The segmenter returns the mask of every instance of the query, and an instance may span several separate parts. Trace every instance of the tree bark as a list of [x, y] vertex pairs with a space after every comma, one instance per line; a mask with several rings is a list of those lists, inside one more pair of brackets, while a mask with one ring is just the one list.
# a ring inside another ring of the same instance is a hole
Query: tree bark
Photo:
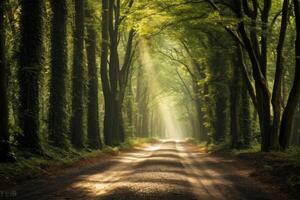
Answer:
[[242, 96], [241, 105], [242, 107], [240, 115], [241, 116], [240, 129], [241, 133], [243, 136], [243, 143], [244, 147], [248, 148], [251, 146], [252, 138], [252, 132], [251, 128], [252, 126], [250, 112], [250, 105], [249, 96], [246, 84], [243, 81], [242, 86]]
[[98, 85], [98, 78], [96, 58], [96, 45], [97, 39], [93, 13], [90, 7], [90, 5], [86, 4], [86, 8], [85, 10], [86, 16], [88, 20], [86, 27], [87, 32], [86, 47], [87, 56], [88, 74], [88, 103], [87, 107], [88, 111], [88, 115], [87, 122], [88, 120], [87, 130], [88, 146], [93, 149], [98, 149], [102, 147], [101, 142], [100, 134], [99, 113]]
[[[229, 80], [228, 74], [229, 64], [229, 60], [226, 55], [224, 55], [219, 49], [214, 49], [209, 59], [209, 71], [212, 81], [210, 85], [209, 96], [211, 96], [213, 99], [211, 103], [213, 106], [209, 109], [213, 110], [210, 117], [212, 121], [213, 129], [213, 138], [216, 143], [223, 142], [225, 139], [229, 122], [228, 118], [227, 111], [229, 107], [230, 90], [227, 84]], [[216, 34], [215, 37], [210, 40], [210, 44], [214, 47], [220, 43], [222, 39], [219, 34]]]
[[142, 105], [142, 124], [141, 129], [142, 137], [147, 138], [145, 137], [149, 137], [149, 110], [148, 106], [149, 96], [147, 92], [143, 98]]
[[110, 50], [109, 69], [110, 95], [110, 109], [104, 112], [110, 112], [111, 117], [108, 119], [109, 125], [109, 134], [111, 135], [112, 143], [107, 145], [111, 145], [115, 146], [120, 144], [122, 138], [123, 130], [121, 119], [121, 110], [119, 100], [120, 100], [119, 91], [119, 65], [118, 44], [119, 30], [120, 8], [120, 0], [110, 0], [108, 6], [108, 13], [109, 17], [108, 30], [110, 42], [109, 48]]
[[215, 115], [216, 119], [214, 124], [215, 130], [214, 137], [214, 141], [217, 143], [221, 142], [225, 140], [226, 132], [227, 117], [226, 113], [227, 103], [227, 98], [225, 97], [221, 94], [217, 94], [216, 98], [216, 102]]
[[7, 83], [8, 80], [5, 50], [5, 38], [4, 17], [4, 1], [0, 1], [0, 114], [1, 112], [0, 119], [0, 162], [6, 162], [10, 160], [10, 156], [11, 150], [10, 145], [9, 136], [8, 105]]
[[108, 54], [109, 42], [108, 27], [109, 23], [108, 0], [102, 0], [102, 25], [101, 32], [102, 30], [101, 51], [101, 67], [100, 71], [101, 71], [100, 75], [101, 75], [102, 88], [104, 96], [105, 109], [104, 118], [104, 123], [103, 127], [104, 131], [104, 143], [108, 145], [112, 145], [112, 139], [110, 133], [109, 125], [110, 115], [110, 95], [111, 97], [110, 88], [107, 66], [108, 66]]
[[136, 136], [141, 136], [141, 107], [142, 91], [143, 81], [142, 83], [143, 75], [142, 67], [140, 64], [137, 69], [137, 73], [136, 86], [137, 87], [136, 91], [136, 95], [135, 102], [137, 106], [137, 110], [135, 120], [136, 118], [135, 124], [136, 132]]
[[[232, 65], [232, 73], [230, 89], [230, 116], [231, 120], [230, 124], [231, 134], [231, 144], [232, 148], [240, 148], [240, 144], [241, 140], [240, 135], [240, 126], [239, 118], [241, 94], [241, 77], [240, 68], [239, 64], [240, 64], [239, 58], [232, 58], [234, 59], [231, 65]], [[239, 49], [235, 50], [238, 51], [238, 50]]]
[[272, 100], [273, 111], [274, 113], [272, 130], [271, 139], [271, 144], [273, 144], [274, 145], [270, 148], [277, 149], [279, 145], [279, 140], [278, 142], [279, 136], [281, 117], [281, 104], [282, 106], [281, 99], [281, 90], [283, 74], [284, 69], [283, 64], [283, 54], [282, 56], [285, 39], [287, 29], [289, 6], [289, 0], [284, 0], [283, 5], [282, 12], [282, 16], [280, 32], [279, 40], [277, 48], [277, 57], [276, 66], [275, 79], [273, 87]]
[[[244, 16], [243, 11], [242, 4], [240, 0], [235, 0], [236, 8], [236, 13], [237, 17], [241, 20], [238, 25], [238, 30], [241, 36], [243, 41], [251, 62], [253, 71], [253, 75], [255, 82], [256, 93], [257, 107], [256, 107], [258, 112], [260, 123], [260, 127], [262, 140], [261, 147], [262, 151], [269, 151], [273, 145], [271, 143], [271, 114], [270, 103], [271, 105], [270, 93], [268, 87], [268, 83], [266, 79], [267, 45], [267, 39], [266, 35], [262, 35], [261, 48], [261, 58], [257, 56], [260, 55], [254, 48], [252, 43], [247, 34], [245, 26], [244, 21], [242, 20]], [[264, 23], [268, 23], [268, 19], [270, 2], [271, 1], [265, 0], [263, 13], [262, 19]], [[266, 32], [266, 24], [262, 26]]]
[[294, 122], [292, 128], [293, 126], [292, 135], [293, 135], [292, 138], [291, 145], [300, 145], [300, 103], [298, 103], [297, 110], [294, 117]]
[[127, 123], [128, 123], [129, 135], [130, 137], [134, 137], [134, 121], [133, 117], [134, 107], [134, 102], [132, 87], [132, 82], [131, 77], [128, 81], [128, 88], [127, 92], [128, 97], [126, 101], [125, 107], [126, 111]]
[[272, 0], [264, 0], [262, 13], [261, 14], [261, 20], [262, 22], [261, 27], [262, 31], [261, 38], [261, 58], [260, 62], [262, 75], [264, 76], [265, 80], [267, 80], [267, 70], [268, 52], [268, 36], [269, 34], [268, 25], [270, 10], [271, 10]]
[[51, 5], [53, 14], [52, 18], [51, 37], [51, 52], [50, 63], [51, 69], [50, 86], [49, 125], [49, 139], [51, 144], [57, 146], [64, 148], [68, 146], [67, 135], [66, 135], [68, 131], [67, 127], [66, 102], [66, 81], [68, 57], [67, 42], [67, 19], [68, 17], [66, 0], [51, 0]]
[[283, 112], [281, 125], [280, 130], [279, 142], [282, 149], [286, 149], [289, 147], [292, 128], [292, 126], [297, 105], [299, 101], [300, 95], [300, 4], [299, 0], [294, 0], [295, 23], [296, 25], [296, 35], [297, 33], [295, 44], [296, 63], [295, 70], [295, 74], [292, 88], [288, 98], [287, 104]]
[[20, 108], [19, 115], [20, 126], [22, 130], [22, 134], [19, 138], [19, 142], [20, 146], [29, 150], [35, 153], [41, 153], [42, 150], [39, 132], [39, 85], [40, 73], [43, 63], [43, 24], [43, 0], [21, 0], [21, 18], [20, 20], [21, 32], [18, 75], [20, 90]]
[[201, 103], [200, 94], [200, 89], [198, 83], [198, 81], [194, 78], [192, 81], [192, 86], [194, 95], [193, 100], [194, 100], [194, 104], [196, 112], [196, 119], [194, 123], [196, 124], [195, 130], [196, 132], [194, 133], [196, 133], [194, 137], [199, 140], [204, 140], [206, 139], [203, 126], [203, 115], [204, 115], [202, 111], [201, 110]]
[[[110, 145], [118, 145], [125, 140], [125, 132], [123, 122], [123, 116], [122, 107], [123, 103], [124, 95], [126, 89], [130, 66], [131, 64], [132, 53], [133, 52], [129, 52], [129, 60], [127, 60], [128, 56], [127, 55], [128, 49], [132, 51], [132, 42], [134, 34], [133, 30], [130, 31], [129, 36], [128, 43], [126, 51], [124, 65], [126, 66], [126, 70], [120, 69], [120, 65], [118, 49], [119, 40], [119, 27], [122, 20], [120, 14], [121, 4], [120, 0], [113, 0], [111, 1], [102, 1], [103, 5], [102, 18], [103, 19], [102, 26], [102, 42], [104, 46], [102, 46], [101, 76], [103, 86], [105, 103], [104, 132], [105, 144]], [[108, 52], [110, 49], [109, 64], [109, 69], [107, 69]], [[133, 4], [129, 3], [129, 8]]]
[[83, 111], [83, 105], [84, 101], [83, 97], [84, 85], [84, 60], [83, 62], [84, 56], [84, 0], [75, 0], [75, 25], [74, 40], [73, 61], [73, 65], [72, 84], [73, 82], [72, 91], [72, 106], [71, 129], [71, 142], [75, 148], [84, 148], [84, 140]]

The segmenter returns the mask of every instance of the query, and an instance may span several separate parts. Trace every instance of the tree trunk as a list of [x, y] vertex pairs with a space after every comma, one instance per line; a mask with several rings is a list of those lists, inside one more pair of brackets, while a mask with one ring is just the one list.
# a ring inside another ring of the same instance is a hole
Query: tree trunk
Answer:
[[110, 113], [110, 86], [108, 76], [107, 64], [108, 60], [109, 35], [108, 34], [109, 19], [108, 4], [109, 0], [102, 0], [102, 25], [101, 32], [102, 30], [101, 51], [101, 74], [100, 72], [101, 77], [102, 87], [105, 105], [104, 106], [105, 110], [104, 115], [104, 122], [103, 126], [104, 134], [104, 142], [107, 146], [112, 144], [112, 139], [110, 133], [109, 127]]
[[240, 86], [241, 82], [240, 77], [241, 77], [240, 68], [238, 65], [240, 64], [239, 60], [236, 60], [239, 58], [233, 58], [234, 60], [232, 64], [232, 75], [230, 89], [230, 111], [231, 121], [230, 125], [231, 131], [231, 142], [232, 148], [240, 148], [240, 128], [239, 115], [241, 95], [240, 95], [242, 91]]
[[93, 149], [97, 149], [101, 148], [100, 128], [99, 121], [99, 115], [98, 84], [98, 79], [96, 59], [96, 40], [97, 42], [96, 33], [92, 12], [91, 8], [86, 4], [86, 16], [89, 20], [86, 26], [87, 34], [87, 43], [86, 48], [87, 54], [88, 76], [88, 103], [87, 107], [88, 111], [88, 125], [87, 130], [88, 146]]
[[[260, 69], [260, 63], [257, 57], [258, 52], [255, 52], [252, 46], [251, 42], [247, 36], [243, 22], [241, 22], [238, 28], [241, 35], [245, 44], [245, 47], [249, 55], [250, 60], [252, 65], [253, 75], [255, 82], [255, 87], [256, 91], [253, 90], [251, 83], [247, 77], [247, 72], [244, 68], [244, 76], [247, 80], [247, 86], [249, 93], [259, 117], [259, 121], [262, 140], [261, 143], [261, 150], [266, 152], [270, 150], [273, 145], [271, 139], [271, 119], [270, 98], [270, 94], [268, 88], [267, 82], [262, 73]], [[239, 52], [242, 53], [242, 51]]]
[[257, 104], [256, 106], [258, 113], [259, 117], [260, 127], [262, 139], [261, 147], [262, 151], [269, 151], [271, 146], [270, 141], [271, 119], [270, 100], [270, 96], [266, 79], [264, 78], [262, 73], [260, 69], [260, 64], [257, 57], [256, 57], [250, 41], [247, 36], [244, 25], [241, 21], [241, 23], [239, 26], [239, 30], [242, 36], [252, 64], [253, 73], [254, 81], [255, 79], [256, 97]]
[[252, 138], [251, 127], [250, 106], [249, 97], [250, 97], [254, 107], [256, 109], [257, 105], [257, 101], [255, 92], [250, 79], [244, 57], [244, 50], [238, 43], [237, 45], [237, 52], [239, 63], [238, 61], [238, 66], [242, 67], [241, 68], [240, 71], [242, 72], [241, 75], [242, 79], [246, 81], [241, 81], [241, 92], [242, 94], [240, 116], [241, 116], [240, 125], [240, 130], [244, 140], [244, 146], [246, 147], [250, 147], [251, 142]]
[[[245, 21], [241, 20], [238, 25], [238, 30], [244, 43], [246, 49], [248, 53], [252, 66], [253, 73], [253, 77], [255, 81], [256, 97], [257, 104], [256, 106], [258, 113], [260, 121], [260, 127], [262, 139], [261, 147], [262, 151], [269, 151], [271, 146], [272, 146], [271, 141], [271, 125], [270, 94], [266, 77], [267, 53], [267, 39], [265, 35], [262, 36], [261, 46], [261, 58], [258, 57], [259, 53], [253, 46], [253, 45], [247, 34], [244, 22]], [[237, 8], [236, 13], [238, 18], [241, 19], [244, 17], [242, 5], [240, 0], [236, 0], [235, 3]], [[264, 12], [262, 18], [265, 23], [268, 22], [269, 7], [265, 2]], [[262, 29], [266, 30], [265, 24]], [[268, 3], [271, 3], [267, 0], [265, 1]]]
[[262, 13], [261, 14], [261, 22], [262, 20], [261, 27], [262, 32], [261, 37], [261, 53], [260, 66], [263, 77], [264, 75], [265, 80], [267, 80], [267, 72], [268, 54], [268, 37], [269, 33], [268, 26], [269, 17], [272, 3], [272, 0], [264, 0]]
[[134, 128], [133, 120], [134, 122], [133, 117], [133, 109], [134, 111], [133, 104], [134, 106], [133, 99], [132, 82], [131, 78], [130, 77], [128, 84], [128, 98], [126, 102], [126, 111], [127, 119], [129, 120], [127, 120], [129, 128], [129, 132], [130, 132], [129, 136], [132, 137], [134, 137], [134, 130], [133, 126]]
[[84, 140], [83, 111], [83, 104], [84, 98], [83, 100], [84, 82], [84, 60], [83, 62], [84, 56], [84, 0], [75, 0], [75, 21], [74, 44], [73, 60], [72, 89], [72, 106], [71, 129], [71, 142], [75, 148], [83, 148], [84, 144]]
[[137, 87], [136, 91], [136, 95], [135, 102], [137, 106], [136, 118], [135, 125], [136, 131], [136, 135], [139, 136], [141, 135], [141, 107], [142, 91], [142, 82], [144, 77], [143, 76], [142, 66], [140, 64], [137, 69], [137, 73], [136, 86]]
[[219, 94], [217, 94], [216, 101], [215, 115], [216, 119], [214, 125], [215, 123], [215, 128], [214, 141], [217, 143], [221, 142], [225, 140], [226, 132], [227, 117], [226, 113], [227, 103], [227, 98], [223, 96], [225, 95]]
[[0, 1], [0, 114], [1, 112], [0, 121], [0, 162], [6, 162], [10, 160], [10, 151], [11, 153], [10, 145], [9, 136], [8, 113], [8, 104], [7, 83], [8, 79], [7, 74], [7, 70], [5, 54], [5, 38], [4, 17], [4, 1]]
[[118, 102], [119, 106], [118, 105], [119, 110], [118, 110], [119, 126], [119, 139], [120, 141], [118, 142], [122, 143], [125, 142], [125, 133], [124, 124], [123, 111], [122, 107], [123, 109], [123, 102]]
[[206, 136], [205, 129], [203, 125], [204, 121], [203, 116], [204, 114], [201, 109], [200, 88], [198, 84], [198, 81], [194, 79], [193, 81], [192, 79], [192, 84], [194, 95], [194, 99], [196, 111], [196, 125], [195, 129], [196, 133], [195, 138], [201, 140], [201, 141], [205, 141], [207, 139]]
[[125, 52], [124, 63], [121, 69], [120, 68], [119, 70], [120, 66], [118, 66], [119, 74], [119, 78], [118, 82], [119, 86], [118, 96], [119, 110], [119, 129], [120, 141], [123, 142], [125, 141], [125, 131], [124, 127], [123, 110], [123, 104], [126, 90], [128, 85], [128, 81], [130, 74], [130, 68], [132, 64], [133, 51], [132, 49], [135, 32], [132, 28], [129, 32], [128, 37], [126, 48]]
[[52, 145], [66, 148], [68, 145], [67, 137], [66, 133], [68, 132], [67, 126], [66, 105], [66, 81], [68, 57], [67, 42], [67, 4], [66, 0], [51, 0], [51, 5], [53, 14], [52, 18], [51, 37], [51, 55], [50, 59], [51, 73], [50, 83], [49, 116], [49, 139]]
[[[14, 81], [15, 79], [16, 74], [15, 70], [13, 70], [11, 66], [17, 64], [18, 60], [13, 59], [15, 60], [14, 61], [6, 65], [9, 65], [9, 69], [8, 73], [11, 78], [9, 78], [9, 82], [8, 84], [10, 88], [9, 87], [8, 95], [8, 99], [10, 99], [11, 103], [12, 112], [13, 118], [13, 125], [17, 126], [19, 123], [19, 116], [18, 112], [19, 106], [18, 108], [19, 103], [18, 98], [18, 83]], [[14, 12], [13, 6], [10, 3], [10, 1], [6, 0], [6, 12], [5, 12], [10, 29], [11, 29], [11, 33], [14, 35], [18, 34], [16, 25], [14, 17], [15, 17]], [[14, 40], [12, 45], [14, 49], [18, 49], [19, 45], [19, 41], [18, 40]], [[9, 59], [17, 57], [18, 51], [15, 51], [11, 56]]]
[[242, 86], [242, 94], [241, 105], [242, 107], [240, 115], [241, 116], [240, 127], [241, 134], [243, 135], [243, 140], [244, 138], [243, 145], [247, 148], [249, 148], [251, 146], [252, 138], [251, 124], [250, 107], [249, 96], [246, 84], [243, 81]]
[[[229, 90], [228, 85], [223, 83], [228, 82], [228, 78], [226, 74], [228, 74], [229, 60], [220, 51], [216, 50], [210, 58], [210, 64], [209, 68], [211, 74], [211, 78], [213, 81], [211, 85], [212, 89], [211, 90], [214, 105], [213, 110], [214, 108], [213, 121], [213, 126], [214, 130], [213, 139], [217, 143], [224, 141], [226, 136], [228, 123], [227, 113], [229, 94]], [[212, 45], [221, 42], [221, 39], [218, 38], [217, 40], [212, 40], [211, 43]]]
[[272, 149], [277, 149], [279, 146], [278, 140], [280, 127], [281, 115], [281, 93], [282, 79], [284, 75], [283, 73], [284, 69], [283, 64], [283, 54], [282, 56], [287, 27], [289, 12], [289, 0], [284, 0], [283, 5], [282, 14], [282, 18], [280, 32], [279, 40], [277, 48], [277, 57], [276, 66], [275, 79], [273, 88], [272, 103], [274, 115], [273, 119], [273, 123], [271, 137], [271, 144], [273, 144]]
[[[111, 103], [110, 112], [112, 116], [109, 120], [109, 133], [113, 141], [112, 145], [120, 145], [120, 127], [121, 125], [119, 115], [120, 108], [119, 101], [119, 87], [118, 83], [119, 77], [119, 62], [118, 47], [119, 25], [119, 20], [120, 14], [119, 16], [120, 9], [119, 5], [116, 5], [114, 0], [110, 0], [108, 6], [109, 24], [108, 26], [110, 43], [109, 47], [110, 51], [109, 68], [110, 93], [110, 101]], [[116, 0], [119, 3], [119, 1], [120, 0]]]
[[20, 126], [23, 133], [19, 138], [19, 144], [23, 147], [35, 153], [41, 153], [42, 150], [39, 132], [39, 86], [40, 72], [42, 68], [43, 62], [43, 0], [23, 0], [21, 3], [21, 20], [20, 18], [21, 33], [19, 59], [19, 66], [18, 75], [20, 90], [20, 109], [19, 113], [20, 121]]
[[292, 140], [291, 145], [300, 145], [300, 103], [298, 103], [297, 110], [295, 114], [294, 119], [292, 134], [293, 136], [292, 135]]
[[[123, 72], [120, 68], [118, 49], [119, 28], [120, 22], [120, 14], [121, 4], [120, 0], [112, 1], [103, 1], [102, 21], [102, 40], [108, 41], [110, 42], [103, 45], [102, 49], [102, 53], [101, 70], [101, 77], [103, 86], [105, 103], [104, 135], [106, 144], [109, 145], [118, 145], [125, 140], [125, 134], [123, 122], [122, 104], [128, 78], [128, 71], [126, 71], [126, 76], [123, 76]], [[110, 50], [109, 65], [109, 70], [107, 70], [108, 49]], [[126, 77], [126, 82], [121, 81]], [[127, 58], [125, 55], [125, 59]]]
[[197, 127], [198, 127], [196, 122], [195, 117], [190, 110], [189, 105], [186, 104], [185, 106], [187, 114], [188, 114], [188, 120], [190, 124], [191, 129], [191, 133], [188, 136], [192, 138], [195, 138], [196, 139], [198, 135], [198, 131]]
[[300, 95], [300, 4], [299, 0], [294, 0], [295, 19], [296, 29], [296, 35], [297, 33], [295, 44], [296, 61], [295, 72], [294, 80], [292, 88], [288, 98], [287, 104], [283, 112], [281, 125], [280, 130], [280, 134], [279, 141], [281, 148], [285, 150], [289, 147], [292, 128], [295, 113], [297, 105], [299, 101]]
[[149, 97], [147, 85], [146, 84], [143, 88], [142, 95], [141, 93], [139, 104], [138, 102], [138, 107], [140, 118], [139, 126], [140, 132], [140, 137], [147, 137], [148, 133], [148, 101]]

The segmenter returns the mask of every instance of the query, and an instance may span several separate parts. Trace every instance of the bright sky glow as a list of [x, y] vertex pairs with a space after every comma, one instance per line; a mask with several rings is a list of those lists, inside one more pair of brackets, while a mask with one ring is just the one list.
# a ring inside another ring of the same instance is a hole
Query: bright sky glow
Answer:
[[[179, 125], [181, 124], [176, 118], [176, 109], [173, 105], [172, 98], [167, 96], [164, 96], [164, 98], [156, 99], [156, 105], [158, 109], [160, 116], [162, 119], [166, 130], [166, 134], [167, 138], [177, 139], [181, 139], [183, 138], [183, 134], [182, 127]], [[148, 76], [149, 77], [147, 82], [149, 89], [150, 92], [152, 96], [157, 96], [157, 94], [161, 94], [163, 92], [162, 87], [158, 79], [158, 73], [155, 68], [154, 65], [153, 60], [150, 53], [149, 46], [147, 45], [147, 41], [146, 41], [142, 39], [140, 43], [141, 55], [141, 61], [145, 70], [145, 71]]]

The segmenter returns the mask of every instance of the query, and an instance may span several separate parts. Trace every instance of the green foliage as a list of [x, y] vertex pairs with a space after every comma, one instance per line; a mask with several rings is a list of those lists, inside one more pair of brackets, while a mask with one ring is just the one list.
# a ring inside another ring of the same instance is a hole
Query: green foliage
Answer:
[[35, 154], [28, 152], [16, 152], [17, 162], [14, 163], [0, 164], [0, 178], [11, 185], [14, 181], [37, 177], [43, 174], [47, 173], [47, 169], [53, 167], [61, 167], [65, 166], [66, 167], [78, 161], [83, 158], [87, 157], [91, 157], [100, 156], [104, 154], [100, 151], [90, 151], [86, 150], [78, 151], [72, 149], [68, 150], [62, 150], [61, 148], [49, 147], [44, 151], [44, 156], [39, 156]]
[[[253, 142], [249, 148], [232, 149], [232, 147], [230, 141], [226, 140], [222, 142], [217, 144], [213, 143], [207, 145], [207, 150], [213, 153], [224, 153], [229, 154], [233, 156], [237, 156], [241, 154], [250, 153], [256, 153], [260, 152], [261, 148], [259, 143], [257, 143]], [[201, 145], [202, 147], [204, 146], [202, 145]]]
[[[133, 6], [128, 5], [130, 1], [121, 1], [121, 19], [118, 29], [118, 44], [116, 48], [120, 68], [124, 63], [129, 32], [133, 28], [135, 36], [133, 43], [131, 70], [125, 75], [129, 77], [130, 86], [125, 89], [124, 101], [120, 114], [124, 116], [116, 122], [124, 120], [126, 138], [138, 136], [143, 137], [152, 137], [156, 136], [165, 137], [166, 120], [165, 112], [172, 110], [171, 114], [186, 136], [199, 140], [196, 136], [205, 136], [200, 139], [212, 143], [208, 146], [213, 151], [232, 151], [228, 141], [231, 136], [229, 112], [230, 98], [230, 85], [234, 77], [232, 73], [233, 57], [237, 56], [234, 50], [236, 45], [230, 31], [234, 32], [242, 40], [236, 26], [241, 22], [245, 23], [246, 34], [255, 33], [260, 40], [262, 35], [268, 35], [269, 50], [267, 51], [268, 61], [267, 77], [269, 91], [273, 88], [278, 42], [281, 20], [282, 1], [272, 2], [268, 31], [263, 32], [260, 11], [256, 20], [257, 26], [253, 26], [253, 20], [246, 16], [240, 19], [226, 5], [218, 4], [219, 10], [213, 9], [209, 3], [201, 1], [169, 0], [138, 0], [133, 2]], [[101, 35], [101, 12], [102, 6], [100, 1], [92, 0], [85, 1], [89, 12], [85, 13], [85, 29], [81, 23], [83, 19], [79, 20], [74, 24], [76, 15], [74, 1], [66, 0], [67, 5], [66, 36], [62, 46], [66, 51], [57, 72], [53, 82], [61, 82], [60, 90], [56, 89], [51, 90], [50, 76], [54, 74], [50, 69], [51, 39], [51, 18], [53, 14], [49, 0], [42, 2], [43, 10], [36, 19], [40, 20], [37, 40], [42, 48], [33, 55], [42, 67], [39, 76], [34, 81], [35, 89], [38, 95], [39, 102], [35, 102], [34, 112], [38, 115], [38, 135], [42, 146], [48, 147], [51, 134], [47, 128], [50, 123], [48, 106], [52, 96], [65, 98], [67, 102], [57, 101], [65, 108], [61, 110], [65, 115], [57, 132], [64, 136], [62, 143], [67, 142], [61, 146], [67, 146], [73, 132], [80, 131], [79, 137], [72, 140], [80, 140], [78, 146], [85, 147], [88, 121], [87, 112], [88, 94], [88, 75], [87, 62], [89, 53], [86, 49], [91, 46], [88, 42], [87, 26], [95, 30], [95, 36], [98, 40]], [[23, 80], [23, 76], [18, 76], [18, 65], [15, 51], [20, 44], [25, 43], [22, 39], [24, 35], [21, 22], [22, 11], [19, 7], [17, 0], [9, 0], [6, 4], [6, 57], [8, 61], [9, 69], [8, 89], [9, 93], [9, 109], [10, 139], [12, 145], [17, 152], [17, 135], [22, 136], [22, 123], [17, 116], [24, 115], [23, 111], [19, 112], [18, 108], [27, 94], [23, 95], [27, 82]], [[287, 97], [294, 79], [295, 55], [294, 55], [295, 25], [292, 11], [290, 11], [290, 18], [283, 55], [285, 68], [283, 73], [282, 96], [283, 106], [287, 101]], [[250, 118], [253, 144], [250, 150], [233, 150], [234, 155], [250, 151], [256, 152], [261, 141], [259, 118], [255, 114], [255, 108], [250, 102]], [[127, 149], [142, 141], [130, 139], [116, 147], [112, 148], [108, 147], [103, 151], [116, 153], [122, 148]], [[95, 108], [97, 113], [102, 113], [97, 121], [102, 125], [105, 114], [103, 110], [104, 104], [103, 90], [99, 89], [94, 93], [99, 93], [99, 108]], [[99, 68], [101, 41], [96, 40], [95, 45], [96, 74], [99, 75]], [[251, 77], [250, 81], [254, 84], [250, 59], [246, 53], [245, 58], [246, 69]], [[71, 118], [78, 107], [80, 112], [71, 125], [73, 131], [69, 130]], [[61, 154], [53, 152], [49, 156], [55, 160], [68, 154]], [[295, 158], [291, 150], [283, 156]], [[150, 58], [144, 59], [143, 54], [147, 50]], [[72, 103], [72, 95], [80, 97]], [[159, 107], [163, 101], [168, 109]], [[143, 121], [143, 128], [139, 127], [138, 120]], [[83, 33], [76, 29], [78, 22]], [[31, 162], [38, 165], [38, 159]], [[100, 78], [96, 76], [96, 82], [100, 82]], [[220, 141], [215, 137], [221, 134]], [[108, 58], [113, 56], [110, 50]], [[64, 66], [64, 70], [60, 71], [60, 66]], [[95, 135], [104, 130], [97, 130]], [[119, 84], [118, 90], [124, 84]], [[148, 70], [152, 65], [153, 71]], [[22, 162], [22, 156], [18, 156]], [[142, 46], [143, 41], [147, 44]], [[53, 53], [59, 49], [55, 48]], [[74, 31], [79, 33], [74, 35]], [[28, 58], [33, 56], [23, 56]]]

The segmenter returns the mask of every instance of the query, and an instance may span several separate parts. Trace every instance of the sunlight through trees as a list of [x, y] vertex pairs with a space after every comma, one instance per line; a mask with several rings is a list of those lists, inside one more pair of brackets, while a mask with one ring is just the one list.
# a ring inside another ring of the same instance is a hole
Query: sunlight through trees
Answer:
[[141, 0], [59, 0], [7, 0], [0, 3], [0, 101], [1, 105], [0, 136], [1, 161], [7, 161], [14, 157], [23, 156], [22, 152], [46, 156], [54, 150], [62, 149], [66, 151], [97, 150], [108, 146], [117, 147], [134, 138], [171, 138], [182, 139], [186, 138], [209, 145], [226, 145], [234, 149], [248, 149], [259, 144], [264, 152], [286, 150], [292, 147], [298, 147], [300, 143], [299, 124], [300, 115], [299, 100], [300, 96], [299, 75], [299, 0], [264, 1], [174, 0], [157, 1]]

